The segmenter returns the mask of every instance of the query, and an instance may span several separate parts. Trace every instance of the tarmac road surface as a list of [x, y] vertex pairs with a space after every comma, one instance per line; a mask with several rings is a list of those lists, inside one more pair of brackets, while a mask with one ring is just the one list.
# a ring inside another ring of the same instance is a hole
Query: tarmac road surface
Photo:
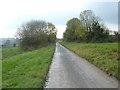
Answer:
[[90, 63], [86, 60], [75, 54], [64, 47], [58, 43], [56, 43], [56, 48], [53, 59], [50, 69], [48, 77], [49, 77], [47, 81], [46, 80], [45, 88], [118, 88], [118, 81], [116, 79], [109, 76], [105, 73], [99, 69], [95, 66]]

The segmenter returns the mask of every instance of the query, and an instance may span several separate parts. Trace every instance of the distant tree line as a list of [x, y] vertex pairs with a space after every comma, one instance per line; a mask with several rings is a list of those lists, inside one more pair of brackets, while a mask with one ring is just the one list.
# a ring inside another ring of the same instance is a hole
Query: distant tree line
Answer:
[[116, 30], [114, 33], [115, 34], [110, 34], [110, 32], [105, 26], [102, 22], [103, 21], [90, 10], [86, 10], [82, 12], [81, 11], [79, 18], [73, 18], [68, 21], [66, 25], [67, 25], [66, 30], [63, 35], [65, 41], [70, 41], [85, 42], [117, 42], [118, 40], [119, 34]]
[[4, 47], [9, 47], [13, 46], [14, 47], [19, 46], [19, 39], [11, 38], [2, 38], [1, 41], [1, 45], [4, 49]]
[[20, 44], [21, 48], [25, 50], [37, 48], [50, 44], [55, 42], [56, 38], [56, 35], [57, 31], [55, 25], [54, 25], [51, 23], [40, 20], [33, 20], [29, 21], [21, 25], [22, 26], [18, 28], [17, 35], [17, 39], [18, 37], [21, 41]]

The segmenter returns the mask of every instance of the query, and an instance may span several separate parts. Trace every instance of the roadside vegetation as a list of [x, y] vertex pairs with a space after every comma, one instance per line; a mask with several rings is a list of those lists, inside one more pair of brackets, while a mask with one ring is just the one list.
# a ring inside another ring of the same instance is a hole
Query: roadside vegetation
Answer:
[[[15, 47], [7, 47], [3, 48], [2, 55], [3, 53], [3, 69], [2, 73], [3, 79], [3, 88], [39, 88], [43, 86], [45, 81], [46, 76], [48, 71], [48, 68], [51, 62], [54, 51], [55, 45], [52, 45], [55, 43], [56, 39], [57, 30], [54, 24], [41, 20], [32, 20], [22, 24], [18, 29], [18, 30], [16, 34], [16, 38], [19, 42], [19, 46], [16, 46], [16, 44], [12, 45]], [[117, 31], [110, 35], [110, 31], [105, 27], [104, 23], [102, 23], [101, 19], [97, 16], [90, 10], [86, 10], [82, 12], [81, 11], [79, 18], [73, 18], [68, 21], [66, 25], [67, 25], [66, 30], [63, 35], [63, 40], [68, 42], [62, 42], [62, 46], [63, 45], [76, 53], [81, 56], [85, 58], [92, 63], [99, 67], [110, 75], [114, 76], [118, 78], [118, 59], [119, 61], [118, 54], [117, 43], [109, 44], [111, 43], [105, 44], [105, 42], [117, 42], [119, 38], [119, 34]], [[8, 39], [7, 44], [9, 44], [10, 43]], [[75, 43], [77, 42], [82, 42], [80, 43]]]
[[[32, 20], [25, 23], [24, 23], [19, 27], [17, 32], [16, 35], [17, 40], [19, 40], [19, 44], [17, 47], [15, 43], [13, 46], [14, 47], [9, 47], [8, 42], [6, 46], [2, 45], [4, 47], [2, 53], [3, 57], [2, 60], [2, 88], [42, 88], [45, 82], [47, 73], [48, 73], [49, 66], [51, 62], [55, 47], [56, 33], [56, 27], [52, 23], [43, 21], [44, 20]], [[9, 41], [10, 43], [9, 39], [7, 42]]]
[[0, 89], [2, 89], [2, 60], [0, 60]]
[[3, 88], [40, 88], [44, 85], [47, 73], [48, 73], [48, 69], [51, 62], [55, 47], [55, 43], [54, 45], [51, 45], [40, 49], [27, 52], [10, 57], [3, 60], [3, 69], [2, 74], [3, 82], [2, 84]]
[[9, 47], [6, 47], [2, 48], [2, 59], [10, 57], [18, 54], [23, 53], [23, 49], [22, 51], [19, 46], [15, 47], [11, 47], [13, 46]]
[[2, 89], [2, 48], [0, 46], [0, 89]]
[[120, 79], [118, 76], [118, 62], [120, 59], [118, 55], [120, 54], [120, 50], [118, 48], [118, 43], [84, 43], [68, 42], [61, 42], [61, 44], [77, 54], [84, 58], [90, 62], [98, 67], [102, 70], [106, 72], [108, 74], [117, 78], [118, 79]]
[[[67, 26], [65, 31], [63, 35], [63, 41], [67, 41], [65, 42], [61, 42], [62, 46], [63, 45], [77, 54], [81, 56], [100, 68], [101, 69], [110, 75], [115, 76], [113, 77], [119, 78], [118, 73], [118, 62], [120, 59], [118, 55], [120, 54], [120, 52], [118, 49], [118, 43], [116, 42], [120, 41], [120, 35], [118, 31], [110, 31], [105, 25], [100, 17], [96, 16], [93, 12], [92, 10], [85, 10], [80, 13], [79, 18], [73, 18], [67, 21], [66, 26]], [[115, 43], [110, 43], [113, 42]]]
[[2, 60], [0, 60], [0, 89], [2, 89]]
[[31, 50], [43, 47], [55, 42], [56, 38], [56, 35], [57, 31], [55, 25], [49, 22], [46, 22], [42, 20], [33, 20], [29, 21], [25, 23], [22, 24], [18, 29], [17, 34], [16, 32], [16, 37], [21, 40], [20, 43], [20, 45], [21, 49], [26, 51], [27, 50]]
[[66, 30], [63, 35], [63, 39], [64, 41], [73, 42], [80, 42], [93, 43], [110, 42], [118, 42], [119, 37], [120, 33], [119, 35], [118, 31], [113, 31], [115, 32], [110, 31], [105, 25], [100, 18], [101, 17], [96, 16], [93, 12], [94, 11], [88, 10], [84, 10], [84, 11], [80, 13], [79, 18], [73, 18], [67, 21], [66, 25], [66, 27], [67, 25]]

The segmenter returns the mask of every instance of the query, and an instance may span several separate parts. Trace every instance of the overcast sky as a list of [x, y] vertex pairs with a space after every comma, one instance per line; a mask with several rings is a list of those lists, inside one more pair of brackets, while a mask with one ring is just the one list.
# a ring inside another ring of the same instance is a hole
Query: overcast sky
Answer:
[[35, 19], [44, 20], [47, 22], [52, 22], [56, 27], [58, 31], [57, 36], [58, 38], [62, 38], [63, 33], [65, 30], [66, 26], [66, 22], [70, 19], [74, 17], [78, 17], [79, 19], [79, 15], [81, 11], [86, 10], [88, 9], [93, 10], [94, 13], [101, 18], [106, 26], [111, 30], [118, 30], [118, 0], [96, 0], [98, 2], [95, 2], [95, 0], [2, 0], [0, 2], [0, 38], [14, 37], [18, 27], [23, 23], [32, 19]]

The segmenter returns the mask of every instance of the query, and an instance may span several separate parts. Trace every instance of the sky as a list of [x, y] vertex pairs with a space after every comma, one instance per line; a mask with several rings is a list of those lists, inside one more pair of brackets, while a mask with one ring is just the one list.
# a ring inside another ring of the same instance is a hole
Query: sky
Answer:
[[67, 21], [75, 17], [79, 18], [80, 13], [85, 10], [91, 10], [93, 11], [95, 15], [99, 16], [102, 20], [102, 21], [106, 26], [108, 29], [113, 30], [118, 30], [118, 0], [0, 0], [0, 38], [6, 38], [15, 37], [16, 32], [18, 27], [20, 27], [22, 23], [32, 20], [44, 20], [47, 22], [51, 22], [56, 26], [57, 30], [57, 38], [61, 38], [63, 37], [63, 33], [65, 30]]

